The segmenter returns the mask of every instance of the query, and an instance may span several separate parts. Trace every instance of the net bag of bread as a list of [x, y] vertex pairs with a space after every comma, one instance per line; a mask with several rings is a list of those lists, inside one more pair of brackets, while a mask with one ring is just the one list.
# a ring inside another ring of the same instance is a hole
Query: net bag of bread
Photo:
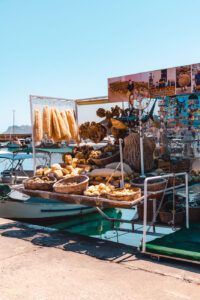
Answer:
[[42, 123], [41, 115], [39, 110], [37, 109], [35, 109], [34, 112], [34, 136], [35, 142], [41, 142], [42, 138], [43, 138]]

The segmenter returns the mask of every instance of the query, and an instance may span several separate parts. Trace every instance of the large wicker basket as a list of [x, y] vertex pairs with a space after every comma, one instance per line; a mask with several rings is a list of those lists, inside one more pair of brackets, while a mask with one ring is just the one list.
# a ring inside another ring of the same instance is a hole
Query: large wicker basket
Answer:
[[[53, 188], [55, 192], [59, 193], [74, 194], [81, 194], [87, 189], [88, 185], [89, 177], [85, 175], [79, 175], [75, 176], [59, 180], [58, 182], [54, 184]], [[73, 185], [73, 183], [76, 183], [76, 185]], [[70, 184], [71, 182], [71, 186]]]
[[[153, 200], [151, 199], [150, 198], [147, 202], [147, 222], [151, 222], [153, 219]], [[137, 211], [139, 220], [143, 221], [144, 209], [144, 203], [141, 203], [137, 205]]]
[[[159, 214], [159, 216], [161, 223], [169, 224], [173, 219], [173, 215], [172, 212], [162, 211], [160, 211]], [[176, 213], [174, 218], [175, 220], [175, 224], [179, 224], [183, 223], [185, 214], [184, 211], [180, 211]]]
[[100, 166], [104, 166], [110, 163], [118, 161], [120, 157], [120, 152], [118, 149], [115, 153], [110, 156], [109, 156], [105, 158], [97, 159], [91, 158], [91, 159], [96, 165]]
[[[174, 184], [174, 178], [173, 177], [169, 177], [168, 180], [168, 187], [172, 187]], [[182, 183], [182, 179], [179, 177], [175, 177], [175, 186], [180, 185]]]
[[[160, 191], [164, 189], [166, 185], [166, 180], [164, 179], [159, 179], [159, 182], [155, 182], [154, 184], [152, 179], [152, 183], [150, 182], [148, 182], [148, 191]], [[137, 181], [133, 180], [132, 179], [131, 184], [133, 187], [137, 187], [143, 190], [144, 190], [144, 182], [142, 183], [137, 183]]]
[[23, 184], [25, 189], [40, 190], [50, 191], [53, 190], [53, 186], [56, 182], [57, 181], [55, 177], [51, 176], [48, 177], [52, 180], [50, 182], [46, 182], [42, 183], [34, 182], [30, 181], [36, 178], [41, 178], [45, 176], [35, 176], [30, 178], [29, 178], [23, 181]]
[[[134, 192], [132, 195], [131, 193], [127, 195], [117, 195], [110, 193], [109, 193], [105, 196], [109, 199], [121, 201], [131, 201], [136, 200], [141, 197], [141, 189], [139, 188], [132, 188], [134, 187], [128, 189]], [[115, 189], [115, 191], [121, 191], [124, 189], [122, 188], [118, 188], [120, 189]]]

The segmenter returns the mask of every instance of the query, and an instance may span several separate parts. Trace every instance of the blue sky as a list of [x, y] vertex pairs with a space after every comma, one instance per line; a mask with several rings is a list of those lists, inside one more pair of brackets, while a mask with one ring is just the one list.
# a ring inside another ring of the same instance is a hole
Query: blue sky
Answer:
[[[167, 0], [163, 1], [155, 0], [66, 0], [0, 0], [0, 99], [1, 103], [0, 116], [0, 132], [6, 130], [8, 126], [12, 124], [12, 110], [15, 109], [16, 113], [15, 117], [17, 125], [30, 124], [30, 115], [28, 98], [30, 94], [71, 98], [81, 98], [107, 95], [107, 78], [122, 75], [200, 62], [199, 16], [200, 0]], [[91, 107], [81, 112], [86, 121], [92, 109]]]

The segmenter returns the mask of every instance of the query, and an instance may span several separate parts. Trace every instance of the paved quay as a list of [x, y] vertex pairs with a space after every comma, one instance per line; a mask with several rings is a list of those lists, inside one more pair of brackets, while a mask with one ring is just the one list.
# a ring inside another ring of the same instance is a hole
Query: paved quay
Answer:
[[197, 265], [178, 263], [166, 260], [161, 262], [153, 261], [139, 254], [135, 248], [106, 241], [103, 241], [59, 231], [12, 221], [0, 218], [0, 300], [20, 299], [33, 300], [98, 299], [151, 299], [155, 300], [176, 299], [200, 299], [200, 269]]

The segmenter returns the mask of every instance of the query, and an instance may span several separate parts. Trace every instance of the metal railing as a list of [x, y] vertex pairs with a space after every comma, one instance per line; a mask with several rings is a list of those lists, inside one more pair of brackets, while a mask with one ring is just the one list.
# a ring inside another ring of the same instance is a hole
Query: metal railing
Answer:
[[[147, 226], [147, 207], [148, 189], [148, 182], [149, 180], [154, 181], [152, 180], [162, 179], [170, 177], [185, 176], [185, 182], [186, 200], [186, 228], [189, 228], [189, 199], [188, 180], [188, 174], [185, 172], [181, 172], [183, 173], [166, 174], [166, 175], [150, 177], [145, 178], [144, 183], [144, 208], [143, 225], [143, 229], [142, 248], [142, 252], [145, 252], [146, 250], [146, 244]], [[166, 191], [168, 190], [167, 188]]]

